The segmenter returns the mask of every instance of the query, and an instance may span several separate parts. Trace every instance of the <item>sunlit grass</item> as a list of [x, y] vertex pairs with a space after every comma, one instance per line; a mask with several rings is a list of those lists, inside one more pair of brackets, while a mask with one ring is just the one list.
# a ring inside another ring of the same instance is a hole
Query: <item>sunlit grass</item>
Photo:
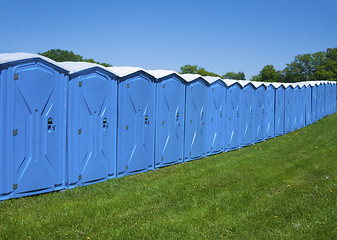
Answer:
[[335, 114], [298, 131], [238, 150], [141, 174], [113, 180], [81, 188], [0, 202], [0, 239], [53, 239], [65, 238], [74, 239], [126, 239], [130, 238], [179, 239], [217, 239], [222, 238], [245, 239], [337, 239], [337, 115]]

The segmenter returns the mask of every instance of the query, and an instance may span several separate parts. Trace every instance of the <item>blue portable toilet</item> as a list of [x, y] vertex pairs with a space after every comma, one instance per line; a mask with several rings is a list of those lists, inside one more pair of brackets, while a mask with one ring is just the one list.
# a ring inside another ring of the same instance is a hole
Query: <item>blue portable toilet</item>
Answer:
[[265, 123], [264, 123], [266, 135], [266, 139], [273, 138], [275, 135], [275, 88], [273, 84], [269, 83], [264, 83], [266, 86], [266, 92], [265, 115]]
[[54, 61], [36, 54], [18, 53], [11, 54], [0, 54], [1, 96], [1, 113], [6, 117], [2, 119], [2, 145], [1, 158], [2, 165], [1, 174], [4, 179], [1, 184], [1, 199], [21, 197], [48, 192], [65, 188], [66, 129], [67, 97], [67, 71]]
[[223, 152], [224, 148], [225, 132], [225, 110], [226, 90], [227, 86], [221, 78], [209, 76], [204, 77], [210, 85], [208, 89], [209, 89], [209, 100], [208, 98], [209, 103], [208, 130], [208, 140], [207, 155], [217, 154], [218, 153]]
[[302, 92], [304, 96], [305, 112], [305, 126], [310, 125], [312, 122], [312, 88], [310, 83], [309, 82], [304, 84], [304, 87], [302, 87]]
[[293, 106], [294, 102], [294, 89], [292, 85], [293, 84], [284, 84], [285, 88], [285, 133], [288, 133], [294, 130], [295, 126], [294, 125], [295, 122], [294, 117], [294, 112], [293, 114], [294, 108]]
[[335, 94], [336, 89], [335, 82], [330, 82], [331, 86], [331, 114], [334, 114], [336, 110], [334, 109], [336, 109], [335, 104], [336, 106], [336, 92]]
[[181, 75], [187, 83], [186, 87], [185, 118], [185, 140], [184, 157], [184, 161], [189, 161], [202, 158], [202, 157], [206, 156], [208, 143], [207, 144], [208, 136], [208, 122], [207, 120], [209, 116], [208, 109], [208, 101], [209, 90], [208, 88], [209, 84], [204, 78], [199, 75], [195, 74], [183, 74]]
[[117, 121], [117, 76], [108, 71], [108, 69], [100, 65], [86, 62], [64, 62], [60, 64], [69, 71], [68, 97], [67, 146], [67, 157], [68, 187], [81, 186], [103, 181], [116, 176], [116, 143]]
[[298, 83], [299, 95], [298, 115], [299, 116], [298, 121], [298, 128], [302, 128], [305, 126], [306, 110], [306, 84], [300, 83]]
[[230, 80], [225, 79], [224, 81], [227, 86], [226, 100], [225, 113], [226, 111], [225, 129], [225, 148], [224, 146], [225, 151], [229, 151], [240, 148], [241, 144], [241, 127], [242, 129], [240, 117], [241, 101], [242, 88], [238, 81]]
[[156, 94], [156, 115], [155, 154], [155, 167], [161, 167], [183, 162], [184, 138], [185, 93], [185, 87], [186, 81], [176, 73], [174, 71], [158, 70], [146, 71], [157, 79]]
[[336, 90], [337, 87], [336, 82], [331, 82], [332, 84], [332, 114], [336, 113], [336, 106], [337, 96], [336, 92], [337, 88]]
[[328, 106], [328, 95], [327, 86], [325, 81], [321, 81], [323, 90], [323, 98], [324, 104], [322, 110], [323, 108], [322, 117], [323, 117], [327, 116]]
[[302, 106], [301, 107], [300, 100], [300, 90], [299, 86], [295, 83], [292, 83], [293, 89], [293, 105], [292, 103], [293, 111], [294, 129], [295, 130], [299, 129], [300, 125], [299, 123], [300, 121], [300, 114]]
[[255, 141], [258, 142], [265, 140], [266, 136], [265, 128], [264, 123], [265, 125], [265, 113], [266, 93], [266, 85], [260, 82], [253, 82], [255, 85], [256, 90], [255, 93], [255, 105], [254, 103], [255, 111], [254, 123], [255, 137]]
[[283, 84], [279, 83], [272, 83], [272, 84], [276, 90], [275, 91], [275, 136], [279, 136], [284, 134], [285, 132], [285, 88]]
[[241, 91], [240, 98], [241, 96], [241, 102], [239, 112], [240, 118], [241, 140], [241, 145], [243, 146], [247, 146], [253, 144], [254, 144], [255, 140], [254, 122], [256, 117], [255, 118], [256, 109], [254, 106], [255, 91], [256, 91], [254, 86], [251, 81], [239, 80], [238, 82], [241, 86], [242, 90]]
[[318, 87], [316, 83], [314, 81], [310, 83], [311, 87], [311, 96], [312, 100], [311, 105], [312, 112], [311, 113], [311, 121], [312, 123], [318, 120], [317, 106], [318, 96]]
[[156, 79], [141, 68], [127, 67], [108, 67], [108, 70], [118, 76], [118, 94], [117, 133], [117, 177], [139, 173], [154, 169], [154, 149], [155, 127], [155, 87]]
[[324, 99], [324, 87], [321, 81], [320, 81], [316, 84], [318, 84], [317, 93], [317, 116], [318, 120], [322, 119], [324, 116], [324, 104], [325, 106]]

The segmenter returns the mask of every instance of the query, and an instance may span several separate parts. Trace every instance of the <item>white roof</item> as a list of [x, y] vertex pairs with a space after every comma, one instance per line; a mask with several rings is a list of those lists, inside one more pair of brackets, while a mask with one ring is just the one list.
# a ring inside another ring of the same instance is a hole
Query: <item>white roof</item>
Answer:
[[172, 74], [176, 74], [178, 75], [175, 71], [171, 70], [146, 70], [146, 72], [158, 79], [165, 77]]
[[70, 74], [71, 74], [82, 71], [88, 69], [96, 67], [98, 67], [107, 71], [107, 68], [101, 65], [95, 63], [81, 62], [62, 62], [60, 63], [63, 68], [68, 70]]
[[221, 77], [208, 76], [204, 76], [204, 79], [210, 84], [211, 84], [217, 81], [222, 81], [223, 83], [223, 79], [219, 78]]
[[226, 84], [228, 87], [232, 85], [238, 83], [241, 87], [241, 83], [240, 85], [237, 80], [227, 79], [223, 79], [223, 80]]
[[61, 68], [63, 68], [60, 63], [48, 58], [38, 54], [34, 54], [21, 52], [17, 52], [15, 53], [6, 53], [0, 54], [0, 64], [1, 64], [18, 61], [22, 60], [33, 59], [38, 58], [50, 63]]
[[207, 82], [208, 82], [204, 77], [198, 74], [179, 74], [185, 81], [190, 82], [195, 80], [199, 78], [201, 78], [205, 80]]
[[272, 82], [274, 83], [271, 83], [274, 87], [276, 89], [282, 86], [284, 86], [285, 87], [283, 83], [276, 82]]
[[263, 85], [266, 86], [263, 82], [254, 81], [250, 82], [253, 84], [255, 88], [257, 88]]
[[250, 83], [254, 86], [255, 85], [251, 83], [253, 82], [246, 80], [237, 80], [237, 82], [242, 86], [240, 87], [244, 87]]
[[111, 72], [120, 77], [123, 77], [134, 73], [138, 71], [145, 71], [144, 69], [137, 67], [124, 66], [120, 67], [112, 66], [114, 67], [107, 67], [107, 70]]

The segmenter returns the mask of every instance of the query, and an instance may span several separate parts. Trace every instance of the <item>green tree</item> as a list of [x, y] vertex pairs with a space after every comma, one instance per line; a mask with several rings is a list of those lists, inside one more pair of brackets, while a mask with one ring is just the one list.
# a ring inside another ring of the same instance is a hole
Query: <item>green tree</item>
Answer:
[[180, 69], [180, 73], [183, 74], [197, 74], [198, 72], [198, 65], [190, 65], [189, 64], [182, 66]]
[[67, 61], [78, 62], [84, 61], [82, 62], [88, 62], [93, 63], [100, 64], [107, 67], [111, 66], [113, 66], [107, 63], [103, 63], [97, 62], [93, 59], [86, 59], [84, 58], [80, 55], [76, 54], [72, 51], [63, 50], [59, 49], [52, 49], [42, 53], [37, 53], [43, 56], [47, 57], [57, 62], [63, 62]]
[[244, 72], [239, 71], [238, 73], [232, 72], [228, 72], [224, 75], [221, 77], [224, 79], [229, 79], [242, 80], [246, 80]]
[[326, 53], [321, 51], [322, 52], [318, 52], [311, 54], [311, 53], [299, 55], [295, 56], [294, 61], [293, 61], [289, 64], [287, 64], [285, 69], [283, 70], [284, 78], [285, 82], [291, 82], [310, 81], [315, 80], [315, 74], [318, 70], [322, 71], [321, 66], [325, 65], [326, 63]]
[[281, 71], [276, 71], [273, 65], [267, 65], [263, 67], [263, 68], [258, 75], [252, 77], [251, 80], [254, 81], [271, 82], [277, 82], [281, 81], [282, 77], [282, 75]]
[[325, 80], [336, 81], [337, 79], [337, 48], [328, 48], [326, 54], [326, 58], [324, 63], [319, 65], [316, 70], [314, 74], [314, 78], [318, 80]]

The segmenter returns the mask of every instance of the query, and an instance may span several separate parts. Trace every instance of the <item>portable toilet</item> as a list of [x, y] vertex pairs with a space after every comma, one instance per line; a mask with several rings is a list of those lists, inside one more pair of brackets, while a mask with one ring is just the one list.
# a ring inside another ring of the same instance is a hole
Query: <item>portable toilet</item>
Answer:
[[311, 124], [312, 122], [312, 88], [309, 82], [305, 84], [304, 90], [305, 100], [304, 99], [305, 105], [305, 124], [306, 126]]
[[1, 130], [2, 140], [1, 158], [2, 165], [1, 174], [4, 178], [0, 184], [2, 199], [33, 195], [65, 188], [66, 130], [67, 96], [67, 71], [58, 64], [50, 59], [36, 54], [20, 53], [0, 54], [0, 78], [1, 114], [3, 114]]
[[284, 134], [285, 132], [285, 88], [283, 84], [279, 83], [272, 83], [272, 84], [276, 90], [275, 91], [275, 136], [279, 136]]
[[156, 120], [155, 149], [155, 167], [161, 167], [183, 162], [184, 139], [185, 91], [185, 87], [186, 81], [176, 73], [174, 71], [160, 70], [150, 70], [146, 71], [157, 79], [156, 96]]
[[184, 157], [184, 161], [189, 161], [202, 158], [202, 157], [206, 156], [208, 143], [207, 144], [208, 136], [208, 122], [207, 120], [209, 116], [208, 109], [208, 96], [209, 90], [208, 88], [209, 84], [204, 78], [199, 75], [195, 74], [181, 74], [182, 78], [187, 82], [186, 88], [185, 117], [185, 140]]
[[205, 78], [210, 85], [208, 89], [209, 89], [209, 105], [208, 110], [209, 108], [208, 125], [208, 145], [207, 149], [208, 155], [216, 154], [224, 151], [224, 147], [225, 133], [225, 110], [226, 90], [227, 86], [221, 78], [209, 76], [203, 78]]
[[241, 103], [239, 111], [240, 118], [241, 140], [241, 145], [243, 146], [247, 146], [255, 143], [254, 126], [256, 108], [254, 106], [255, 88], [251, 81], [239, 80], [238, 82], [241, 86], [242, 90], [240, 95], [241, 99]]
[[292, 83], [293, 89], [293, 105], [292, 103], [293, 110], [294, 130], [297, 130], [300, 126], [299, 121], [300, 123], [300, 114], [302, 106], [301, 107], [300, 100], [300, 89], [297, 83]]
[[224, 146], [225, 151], [228, 151], [240, 148], [241, 144], [241, 127], [242, 129], [240, 117], [241, 101], [242, 88], [238, 81], [230, 80], [224, 80], [227, 86], [226, 100], [225, 113], [226, 111], [225, 129], [225, 148]]
[[331, 84], [331, 97], [332, 105], [331, 114], [334, 114], [336, 111], [336, 82], [330, 82]]
[[109, 67], [107, 69], [118, 76], [118, 102], [117, 107], [118, 111], [117, 116], [117, 177], [139, 173], [154, 169], [154, 149], [155, 127], [155, 87], [156, 79], [141, 68], [127, 67]]
[[325, 106], [324, 99], [324, 87], [321, 81], [320, 81], [316, 84], [318, 85], [317, 90], [317, 116], [318, 120], [322, 119], [324, 116], [324, 104]]
[[264, 141], [266, 137], [265, 130], [265, 125], [264, 127], [265, 121], [265, 113], [266, 93], [266, 85], [260, 82], [253, 82], [255, 86], [256, 89], [255, 94], [255, 101], [254, 105], [255, 109], [254, 126], [255, 133], [255, 141], [258, 142]]
[[298, 117], [299, 115], [298, 122], [298, 128], [302, 128], [305, 126], [306, 110], [306, 84], [300, 83], [298, 83], [299, 94]]
[[86, 62], [64, 62], [60, 64], [69, 71], [68, 98], [67, 145], [67, 159], [68, 187], [81, 186], [103, 181], [116, 176], [116, 143], [117, 121], [117, 76], [108, 71], [106, 68], [100, 65]]
[[312, 111], [311, 114], [311, 121], [312, 123], [318, 120], [317, 104], [318, 98], [318, 87], [316, 83], [317, 82], [312, 81], [311, 83], [310, 81], [311, 89], [311, 95], [312, 99], [311, 106]]
[[264, 125], [265, 127], [266, 139], [273, 138], [275, 135], [275, 88], [273, 84], [269, 83], [264, 83], [266, 86], [266, 92], [265, 115], [265, 121]]
[[294, 112], [293, 114], [294, 108], [293, 106], [294, 102], [294, 89], [292, 85], [293, 84], [284, 84], [285, 88], [285, 133], [288, 133], [294, 130], [295, 126], [294, 125], [295, 122], [294, 118]]

